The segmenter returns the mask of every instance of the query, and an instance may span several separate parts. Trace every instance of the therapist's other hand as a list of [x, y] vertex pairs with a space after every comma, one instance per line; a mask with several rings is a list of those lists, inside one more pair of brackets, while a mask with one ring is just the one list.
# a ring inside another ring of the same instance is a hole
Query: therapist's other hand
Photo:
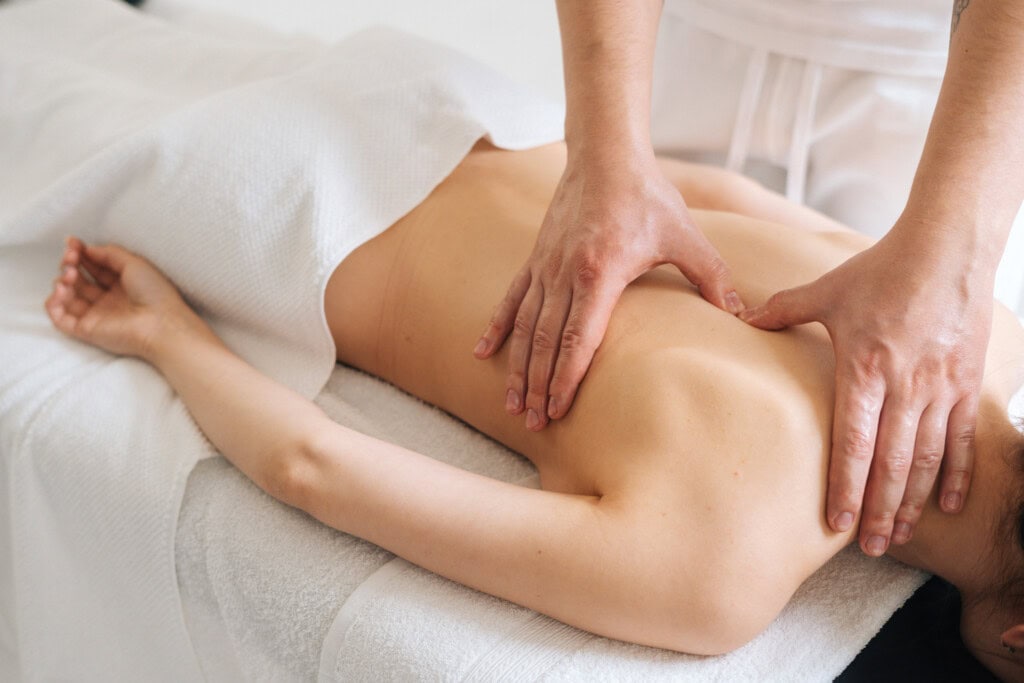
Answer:
[[55, 327], [70, 336], [113, 353], [146, 358], [161, 328], [171, 321], [187, 321], [196, 317], [174, 286], [157, 268], [144, 258], [115, 245], [87, 245], [77, 238], [69, 237], [60, 264], [60, 273], [53, 283], [52, 293], [45, 303], [45, 308]]
[[607, 328], [611, 313], [626, 285], [659, 264], [674, 263], [710, 303], [734, 314], [744, 309], [723, 259], [695, 224], [677, 188], [668, 181], [651, 154], [649, 159], [610, 163], [570, 159], [543, 222], [532, 254], [514, 279], [473, 352], [480, 360], [490, 357], [509, 339], [509, 365], [504, 407], [512, 415], [526, 414], [526, 427], [534, 431], [567, 414]]
[[887, 237], [810, 284], [776, 293], [762, 306], [745, 311], [740, 317], [750, 324], [768, 330], [814, 321], [823, 322], [832, 340], [836, 359], [836, 394], [826, 515], [831, 528], [840, 532], [851, 528], [863, 505], [859, 534], [859, 544], [866, 554], [879, 556], [892, 544], [908, 542], [941, 468], [940, 508], [947, 513], [959, 512], [968, 491], [973, 467], [976, 416], [993, 311], [991, 279], [975, 272], [965, 272], [962, 257], [947, 250], [900, 242], [895, 229]]

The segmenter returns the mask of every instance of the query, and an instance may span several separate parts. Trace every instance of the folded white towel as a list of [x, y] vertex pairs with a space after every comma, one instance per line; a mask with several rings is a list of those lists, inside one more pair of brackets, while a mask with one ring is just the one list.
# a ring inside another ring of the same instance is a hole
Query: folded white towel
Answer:
[[414, 207], [455, 167], [477, 138], [486, 135], [498, 146], [526, 148], [561, 136], [561, 111], [457, 53], [403, 34], [381, 30], [362, 33], [329, 48], [310, 44], [219, 40], [202, 32], [181, 30], [108, 0], [37, 0], [0, 9], [0, 278], [0, 433], [12, 560], [8, 574], [13, 586], [0, 604], [13, 607], [23, 677], [28, 679], [189, 680], [200, 676], [182, 618], [172, 562], [175, 522], [186, 478], [195, 461], [213, 453], [158, 373], [140, 362], [112, 357], [63, 338], [48, 326], [42, 309], [65, 234], [121, 243], [158, 263], [231, 347], [258, 368], [308, 397], [316, 396], [334, 365], [334, 348], [324, 324], [321, 300], [326, 278], [340, 259]]
[[397, 558], [373, 575], [348, 599], [324, 640], [319, 681], [397, 681], [426, 676], [443, 680], [692, 681], [826, 681], [838, 675], [921, 582], [921, 573], [889, 560], [875, 563], [851, 546], [810, 579], [768, 629], [746, 646], [724, 656], [706, 657], [679, 654], [597, 637], [504, 601], [474, 592]]

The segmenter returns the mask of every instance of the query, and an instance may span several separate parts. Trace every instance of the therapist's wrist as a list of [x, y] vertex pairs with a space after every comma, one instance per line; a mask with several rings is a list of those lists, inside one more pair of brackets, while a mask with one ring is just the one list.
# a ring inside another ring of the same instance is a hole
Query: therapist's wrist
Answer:
[[991, 286], [1004, 249], [1004, 241], [998, 231], [984, 224], [986, 217], [976, 216], [961, 211], [952, 215], [931, 210], [914, 211], [909, 205], [885, 239], [894, 242], [907, 255], [909, 268], [916, 265], [926, 269], [941, 269], [951, 276], [959, 275], [977, 286]]
[[629, 135], [587, 135], [572, 139], [567, 135], [567, 169], [584, 169], [591, 172], [616, 173], [640, 173], [656, 167], [656, 157], [648, 135], [643, 134]]

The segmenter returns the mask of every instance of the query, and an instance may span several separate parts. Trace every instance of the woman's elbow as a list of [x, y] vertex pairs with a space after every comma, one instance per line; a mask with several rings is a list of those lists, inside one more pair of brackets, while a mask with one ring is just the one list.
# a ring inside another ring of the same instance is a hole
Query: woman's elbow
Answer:
[[318, 464], [322, 459], [315, 439], [301, 438], [278, 447], [267, 459], [267, 464], [263, 472], [262, 481], [257, 482], [269, 495], [286, 504], [311, 513], [318, 496]]
[[671, 640], [661, 646], [676, 651], [705, 656], [724, 655], [742, 647], [758, 636], [771, 621], [749, 611], [726, 606], [698, 611], [696, 619], [684, 619], [687, 623], [680, 628], [673, 629], [669, 635]]
[[[664, 595], [658, 615], [651, 615], [648, 624], [661, 623], [657, 640], [648, 644], [690, 654], [710, 656], [726, 654], [742, 647], [758, 636], [773, 620], [782, 607], [766, 599], [766, 593], [759, 594], [747, 588], [729, 587], [714, 579], [702, 582], [698, 580], [671, 596]], [[703, 582], [702, 589], [697, 586]]]

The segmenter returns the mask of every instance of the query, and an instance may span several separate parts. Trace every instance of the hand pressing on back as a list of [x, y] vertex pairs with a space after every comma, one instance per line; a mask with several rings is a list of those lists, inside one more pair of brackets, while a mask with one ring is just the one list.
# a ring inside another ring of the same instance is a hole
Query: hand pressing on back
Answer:
[[649, 161], [606, 165], [590, 160], [568, 165], [547, 212], [531, 256], [515, 278], [474, 350], [477, 358], [489, 358], [507, 342], [510, 350], [505, 406], [511, 415], [526, 414], [525, 426], [534, 431], [567, 414], [607, 328], [610, 316], [625, 287], [639, 276], [665, 262], [675, 265], [711, 303], [733, 314], [744, 309], [723, 259], [695, 224], [678, 189], [666, 179], [651, 154]]

